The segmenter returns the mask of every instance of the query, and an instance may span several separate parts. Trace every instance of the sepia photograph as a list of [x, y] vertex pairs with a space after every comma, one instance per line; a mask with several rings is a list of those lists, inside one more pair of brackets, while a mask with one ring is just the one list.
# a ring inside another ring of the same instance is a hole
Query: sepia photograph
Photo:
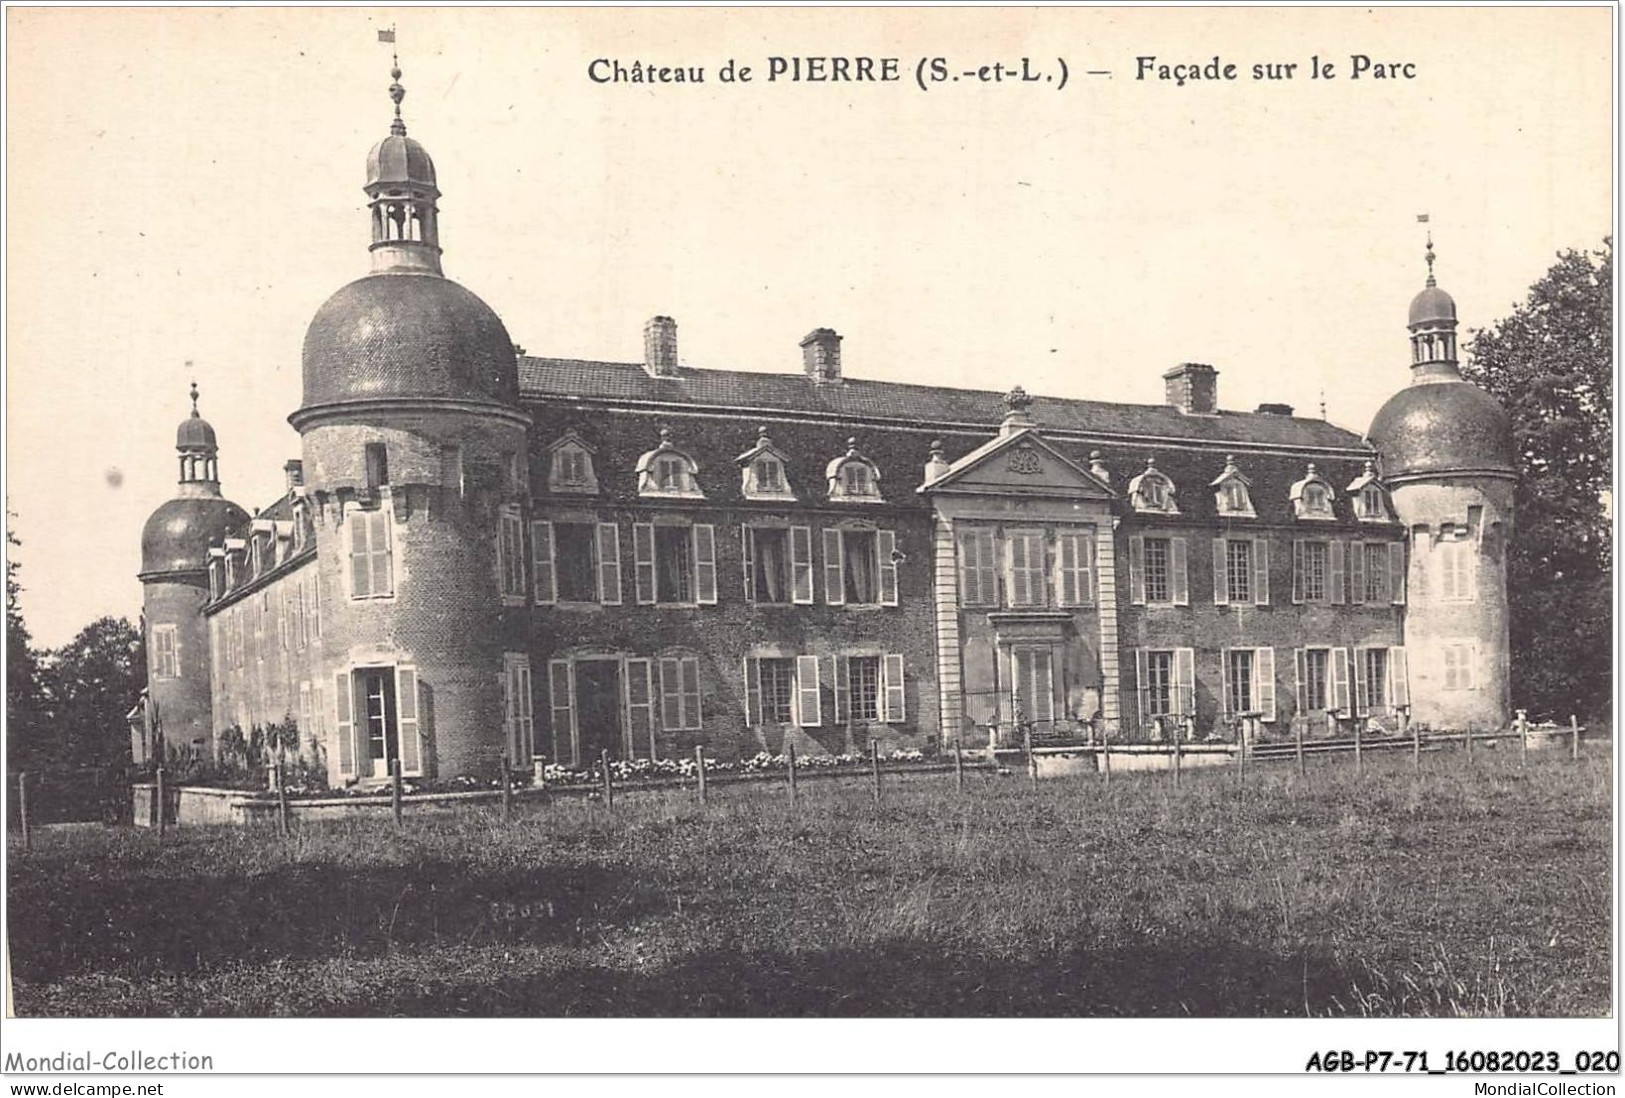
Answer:
[[[1164, 1058], [1127, 1039], [1041, 1053], [1046, 1070], [1617, 1074], [1613, 557], [1615, 8], [6, 8], [6, 635], [5, 1072], [36, 1076], [386, 1070], [330, 1026], [296, 1068], [262, 1040], [217, 1046], [201, 1023], [81, 1051], [68, 1019], [371, 1019], [374, 1042], [408, 1019], [981, 1019], [1028, 1024], [1184, 1019], [1195, 1042]], [[1225, 1040], [1215, 1020], [1592, 1020], [1541, 1042], [1431, 1037], [1361, 1037]], [[619, 1064], [524, 1063], [513, 1043], [484, 1065], [425, 1048], [424, 1071], [675, 1070], [646, 1049]], [[984, 1061], [903, 1059], [914, 1070], [1030, 1071], [984, 1047]], [[833, 1070], [809, 1047], [769, 1070]]]

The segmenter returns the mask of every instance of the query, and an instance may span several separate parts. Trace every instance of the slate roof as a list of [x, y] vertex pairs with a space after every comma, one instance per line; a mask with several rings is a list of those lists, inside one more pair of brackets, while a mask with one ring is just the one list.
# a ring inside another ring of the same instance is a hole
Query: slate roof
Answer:
[[[519, 359], [520, 398], [527, 403], [560, 400], [687, 406], [711, 410], [774, 411], [854, 421], [902, 421], [917, 425], [995, 428], [1004, 416], [1003, 392], [847, 378], [838, 384], [815, 385], [805, 374], [682, 368], [674, 378], [652, 378], [640, 364], [528, 357]], [[1094, 438], [1152, 438], [1241, 447], [1286, 447], [1366, 451], [1360, 435], [1321, 420], [1225, 410], [1214, 416], [1188, 416], [1171, 407], [1034, 396], [1030, 413], [1045, 432], [1082, 433]]]

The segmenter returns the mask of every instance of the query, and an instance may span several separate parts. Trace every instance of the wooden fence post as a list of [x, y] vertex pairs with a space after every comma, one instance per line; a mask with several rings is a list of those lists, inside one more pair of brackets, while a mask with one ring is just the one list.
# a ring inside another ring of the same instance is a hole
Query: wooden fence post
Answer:
[[880, 765], [877, 741], [871, 741], [871, 760], [873, 780], [873, 798], [876, 805], [880, 804], [882, 791]]
[[155, 790], [157, 817], [157, 829], [160, 842], [164, 839], [167, 828], [167, 795], [165, 787], [166, 770], [161, 764], [155, 771]]
[[1520, 738], [1520, 767], [1527, 767], [1528, 739], [1528, 731], [1527, 710], [1517, 710], [1517, 722]]
[[1111, 765], [1109, 727], [1102, 727], [1100, 746], [1102, 769], [1105, 783], [1108, 787], [1111, 782]]
[[1298, 773], [1300, 777], [1306, 777], [1306, 769], [1303, 736], [1303, 721], [1301, 716], [1294, 716], [1293, 721], [1295, 751]]
[[1473, 758], [1474, 726], [1472, 722], [1469, 722], [1466, 728], [1465, 735], [1465, 742], [1466, 762], [1470, 765]]
[[954, 745], [954, 772], [956, 793], [963, 793], [964, 787], [962, 752], [960, 742], [956, 739]]
[[1244, 723], [1237, 723], [1237, 775], [1238, 787], [1245, 788], [1245, 774], [1246, 740], [1245, 727]]
[[1031, 725], [1023, 725], [1023, 745], [1029, 777], [1029, 784], [1036, 790], [1037, 778], [1037, 764], [1032, 745]]
[[610, 761], [607, 754], [607, 748], [600, 751], [600, 762], [602, 774], [605, 808], [613, 808], [613, 780], [610, 768]]
[[400, 761], [398, 757], [390, 761], [391, 785], [391, 801], [394, 820], [397, 827], [403, 825], [403, 782]]
[[1363, 721], [1356, 717], [1354, 723], [1354, 747], [1355, 767], [1357, 775], [1363, 775]]
[[512, 787], [511, 760], [507, 751], [504, 751], [501, 760], [501, 815], [504, 823], [510, 822], [512, 814]]
[[27, 771], [19, 772], [18, 782], [19, 809], [21, 832], [24, 850], [31, 850], [31, 829], [28, 811], [27, 788]]
[[1579, 756], [1580, 742], [1580, 728], [1579, 728], [1576, 715], [1571, 714], [1571, 760], [1578, 760]]
[[796, 805], [797, 793], [796, 755], [794, 745], [790, 743], [787, 747], [789, 799], [792, 807]]
[[290, 813], [285, 780], [281, 764], [279, 762], [275, 768], [276, 784], [278, 800], [278, 821], [280, 835], [285, 838], [289, 835], [289, 823]]
[[702, 805], [707, 804], [707, 790], [705, 764], [702, 746], [697, 745], [695, 750], [698, 797]]
[[1181, 738], [1182, 726], [1176, 722], [1174, 726], [1173, 755], [1173, 782], [1175, 789], [1179, 789], [1181, 785], [1182, 761], [1182, 749]]

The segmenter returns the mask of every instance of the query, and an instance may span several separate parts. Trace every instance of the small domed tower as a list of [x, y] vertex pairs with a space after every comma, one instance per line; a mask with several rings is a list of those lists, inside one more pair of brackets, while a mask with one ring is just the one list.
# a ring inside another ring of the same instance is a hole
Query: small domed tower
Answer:
[[213, 756], [211, 665], [207, 625], [201, 611], [208, 598], [207, 560], [210, 543], [249, 522], [244, 509], [220, 496], [217, 434], [197, 410], [198, 391], [195, 384], [191, 388], [192, 411], [177, 429], [179, 480], [176, 496], [153, 512], [143, 529], [140, 581], [143, 585], [149, 694], [165, 743], [182, 749], [198, 743], [207, 758]]
[[1441, 729], [1494, 728], [1510, 720], [1509, 625], [1506, 585], [1506, 554], [1513, 527], [1513, 493], [1516, 477], [1513, 435], [1507, 413], [1490, 394], [1463, 379], [1458, 366], [1456, 303], [1435, 281], [1433, 242], [1428, 238], [1426, 285], [1409, 306], [1412, 384], [1389, 399], [1374, 418], [1366, 438], [1378, 451], [1381, 480], [1389, 488], [1398, 518], [1407, 527], [1409, 551], [1404, 629], [1413, 719]]
[[[504, 656], [528, 650], [523, 524], [528, 503], [527, 416], [519, 406], [516, 350], [501, 320], [482, 300], [442, 274], [435, 167], [425, 148], [406, 134], [398, 63], [389, 90], [396, 111], [389, 133], [367, 156], [365, 190], [370, 199], [371, 273], [339, 289], [316, 311], [303, 344], [303, 401], [289, 421], [301, 434], [306, 492], [316, 521], [324, 629], [316, 674], [324, 684], [330, 777], [335, 783], [383, 779], [396, 759], [405, 775], [495, 774], [504, 750]], [[506, 552], [499, 570], [499, 535]]]

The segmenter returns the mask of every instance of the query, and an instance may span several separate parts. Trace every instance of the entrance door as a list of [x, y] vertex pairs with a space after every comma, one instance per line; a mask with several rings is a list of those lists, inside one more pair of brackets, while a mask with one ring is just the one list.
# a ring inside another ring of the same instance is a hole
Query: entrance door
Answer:
[[601, 751], [607, 751], [611, 759], [623, 757], [622, 708], [622, 691], [619, 659], [586, 659], [576, 661], [576, 699], [581, 765], [589, 765], [596, 761]]
[[364, 765], [362, 769], [375, 778], [389, 777], [390, 761], [398, 755], [397, 716], [393, 669], [365, 669], [358, 672], [363, 717], [365, 724], [363, 736], [371, 771]]

